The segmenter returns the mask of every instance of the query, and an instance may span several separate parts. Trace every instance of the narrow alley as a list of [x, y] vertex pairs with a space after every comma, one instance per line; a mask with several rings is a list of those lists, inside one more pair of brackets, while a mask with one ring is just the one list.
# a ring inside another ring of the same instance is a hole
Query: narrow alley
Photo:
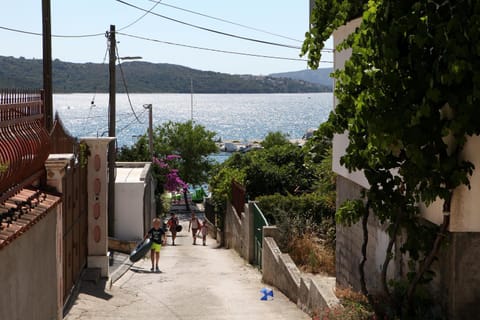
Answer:
[[168, 245], [162, 248], [159, 265], [161, 272], [153, 274], [150, 270], [151, 265], [148, 256], [131, 266], [129, 270], [109, 288], [104, 289], [105, 283], [82, 282], [78, 296], [66, 315], [65, 320], [116, 319], [209, 319], [213, 320], [230, 319], [257, 319], [261, 320], [276, 319], [310, 319], [279, 291], [274, 289], [274, 300], [261, 301], [262, 294], [260, 290], [266, 286], [261, 281], [261, 273], [241, 259], [235, 251], [217, 247], [215, 240], [207, 239], [207, 246], [202, 246], [200, 241], [193, 247], [191, 236], [188, 232], [188, 220], [186, 215], [179, 215], [184, 230], [177, 235], [176, 246], [171, 246], [171, 237], [167, 238]]

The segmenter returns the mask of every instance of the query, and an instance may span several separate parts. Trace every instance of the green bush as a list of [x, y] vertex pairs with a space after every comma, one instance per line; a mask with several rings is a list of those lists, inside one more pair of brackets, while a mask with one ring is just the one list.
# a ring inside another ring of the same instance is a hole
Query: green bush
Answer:
[[314, 193], [296, 196], [292, 195], [283, 196], [278, 194], [258, 197], [257, 202], [259, 207], [269, 223], [277, 226], [282, 236], [279, 240], [279, 245], [283, 252], [289, 252], [294, 239], [298, 238], [307, 233], [314, 234], [319, 238], [323, 240], [326, 246], [332, 249], [335, 247], [335, 227], [334, 220], [335, 208], [332, 204], [328, 195]]
[[297, 196], [289, 194], [285, 196], [278, 194], [262, 196], [257, 197], [256, 201], [270, 224], [277, 224], [288, 216], [296, 216], [303, 222], [310, 221], [318, 225], [325, 219], [333, 218], [335, 213], [335, 204], [331, 202], [330, 196], [316, 193], [310, 193]]

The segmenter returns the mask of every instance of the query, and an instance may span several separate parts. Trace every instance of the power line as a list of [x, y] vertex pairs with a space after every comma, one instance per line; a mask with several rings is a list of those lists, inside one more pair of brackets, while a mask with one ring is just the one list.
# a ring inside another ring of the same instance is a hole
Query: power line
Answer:
[[[143, 19], [146, 15], [151, 14], [179, 23], [203, 30], [241, 39], [250, 41], [296, 49], [301, 49], [301, 47], [294, 46], [251, 38], [239, 36], [212, 29], [207, 28], [195, 25], [165, 16], [159, 14], [151, 11], [159, 4], [181, 10], [191, 13], [238, 26], [257, 31], [298, 42], [303, 42], [300, 40], [296, 39], [249, 26], [208, 15], [161, 2], [162, 0], [157, 1], [155, 0], [148, 0], [156, 4], [148, 10], [141, 8], [121, 0], [114, 0], [126, 5], [130, 6], [139, 10], [144, 11], [144, 14], [131, 23], [119, 29], [118, 31], [125, 30]], [[75, 35], [52, 34], [52, 37], [59, 38], [86, 38], [104, 36], [105, 32], [100, 33], [86, 34]], [[8, 31], [37, 36], [42, 36], [42, 33], [18, 29], [4, 26], [0, 26], [0, 29]], [[321, 51], [333, 52], [335, 49], [327, 48], [323, 48]]]
[[128, 89], [126, 82], [126, 81], [121, 63], [120, 58], [118, 51], [118, 46], [115, 46], [115, 51], [117, 56], [119, 69], [121, 74], [122, 81], [125, 89], [131, 110], [135, 118], [138, 122], [138, 123], [143, 124], [139, 119], [133, 108], [133, 107]]
[[[57, 38], [88, 38], [92, 37], [105, 36], [105, 32], [103, 33], [88, 34], [78, 35], [66, 35], [52, 34], [52, 37]], [[0, 29], [8, 31], [13, 32], [31, 35], [38, 36], [43, 36], [43, 34], [41, 33], [24, 30], [2, 26], [0, 26]], [[238, 38], [247, 40], [256, 41], [273, 45], [275, 43], [265, 42], [261, 41], [263, 40], [258, 40], [241, 37], [236, 37]], [[119, 30], [123, 30], [137, 22], [147, 14], [150, 12], [146, 10], [146, 14], [142, 16], [134, 22], [124, 27]], [[206, 49], [204, 48], [191, 46], [172, 43], [167, 44], [171, 44], [199, 49]], [[207, 49], [210, 50], [227, 53], [233, 53], [233, 52], [211, 49]], [[323, 51], [334, 52], [334, 50], [329, 48], [320, 50]], [[189, 25], [189, 24], [166, 17], [164, 18], [168, 19], [173, 20], [181, 23]], [[302, 49], [300, 47], [288, 46], [287, 47], [298, 49]], [[253, 55], [259, 57], [267, 57], [269, 56]], [[158, 16], [159, 15], [151, 11], [150, 13]], [[283, 46], [285, 45], [280, 44], [275, 44], [275, 45]], [[290, 60], [288, 58], [279, 58], [283, 59]], [[117, 1], [122, 2], [124, 1], [118, 0], [114, 0]], [[140, 10], [144, 10], [146, 9], [138, 8]], [[208, 31], [207, 27], [204, 29]], [[212, 30], [212, 32], [218, 32], [213, 30]], [[131, 36], [131, 35], [124, 34], [124, 35]], [[162, 42], [161, 40], [156, 42]], [[296, 60], [304, 61], [300, 59]], [[217, 33], [222, 33], [221, 31]], [[224, 35], [229, 35], [228, 33]], [[237, 36], [231, 35], [235, 37]]]
[[[133, 119], [132, 121], [127, 124], [123, 127], [118, 130], [117, 135], [117, 136], [125, 130], [137, 122], [137, 119]], [[149, 110], [145, 109], [139, 114], [139, 117], [141, 117]], [[140, 123], [142, 124], [141, 121]]]
[[[72, 35], [58, 35], [52, 34], [52, 37], [61, 38], [87, 38], [92, 37], [103, 36], [106, 34], [104, 33], [96, 33], [94, 34]], [[42, 36], [42, 33], [33, 32], [29, 31], [12, 28], [7, 27], [3, 26], [0, 26], [0, 30], [1, 29], [8, 31], [37, 36]]]
[[[139, 39], [171, 45], [185, 47], [189, 48], [222, 53], [230, 54], [247, 56], [265, 58], [282, 60], [299, 61], [306, 61], [308, 60], [297, 58], [290, 58], [284, 57], [254, 54], [239, 52], [208, 48], [189, 45], [176, 43], [154, 39], [140, 36], [133, 35], [120, 32], [117, 32], [117, 34]], [[0, 29], [3, 29], [9, 31], [39, 36], [42, 36], [42, 34], [33, 32], [16, 29], [0, 26]], [[74, 35], [70, 36], [66, 35], [52, 35], [52, 37], [75, 38], [88, 37], [100, 35], [105, 35], [105, 33], [100, 34], [84, 35]], [[333, 61], [320, 61], [326, 63], [333, 63]], [[329, 51], [333, 49], [323, 49]]]
[[[95, 119], [106, 118], [109, 116], [106, 114], [96, 114], [98, 115], [94, 115], [94, 117], [86, 116], [88, 117], [82, 116], [68, 116], [68, 120], [86, 120]], [[120, 113], [117, 113], [117, 116], [131, 116], [132, 113], [130, 112], [124, 112]], [[142, 110], [137, 110], [138, 114], [140, 119], [141, 117], [144, 112], [139, 112], [144, 110], [142, 106]], [[63, 111], [59, 112], [61, 113], [65, 112]]]
[[135, 24], [141, 20], [151, 12], [157, 5], [161, 3], [161, 0], [159, 1], [152, 1], [156, 3], [148, 10], [148, 11], [141, 15], [141, 16], [131, 23], [117, 30], [120, 31], [124, 30], [130, 27]]
[[[196, 25], [176, 19], [165, 16], [152, 11], [149, 13], [165, 19], [185, 25], [198, 29], [226, 36], [244, 40], [249, 41], [270, 45], [288, 48], [300, 50], [302, 47], [284, 44], [262, 40], [246, 37], [240, 36], [233, 34], [216, 30], [214, 29], [204, 27]], [[148, 10], [142, 8], [122, 0], [114, 0], [116, 1], [141, 11], [147, 12]]]
[[[117, 34], [146, 41], [154, 42], [171, 45], [207, 51], [222, 53], [238, 55], [254, 57], [273, 59], [282, 60], [296, 61], [307, 62], [306, 59], [275, 56], [267, 55], [256, 54], [241, 52], [223, 50], [203, 47], [189, 45], [160, 40], [146, 37], [128, 34], [127, 33], [117, 32]], [[334, 63], [331, 61], [321, 61], [327, 63]]]
[[160, 3], [160, 1], [153, 0], [149, 0], [149, 1], [179, 10], [197, 15], [215, 20], [233, 25], [241, 27], [255, 31], [275, 36], [301, 43], [303, 43], [303, 41], [293, 38], [275, 33], [265, 30], [249, 26], [239, 23], [216, 17], [202, 13], [180, 7], [165, 3]]
[[[241, 52], [232, 51], [217, 49], [195, 46], [154, 39], [146, 37], [133, 35], [120, 32], [117, 32], [118, 34], [138, 39], [143, 40], [177, 46], [207, 51], [229, 54], [246, 56], [264, 58], [282, 60], [307, 62], [307, 60], [298, 58], [292, 58], [276, 56], [256, 54]], [[84, 38], [100, 36], [100, 35], [104, 37], [105, 33], [99, 33], [95, 34], [75, 35], [52, 35], [52, 37], [69, 38]], [[42, 36], [42, 33], [38, 33], [29, 31], [0, 26], [0, 30], [1, 29], [13, 32], [38, 36]], [[333, 61], [320, 61], [326, 63], [333, 63]], [[328, 51], [332, 49], [323, 49]]]
[[[108, 41], [107, 44], [104, 56], [102, 61], [102, 65], [105, 64], [109, 49], [108, 46]], [[95, 98], [97, 93], [97, 89], [95, 87], [95, 92], [92, 98], [91, 102], [91, 106], [94, 106], [95, 104]]]
[[[95, 88], [95, 92], [92, 98], [89, 110], [88, 116], [85, 120], [83, 127], [84, 127], [84, 132], [88, 121], [90, 120], [90, 116], [93, 108], [95, 105], [95, 100], [97, 92], [97, 88]], [[102, 63], [103, 64], [105, 64], [106, 59], [108, 52], [108, 43], [106, 49]]]
[[37, 33], [28, 31], [20, 30], [12, 28], [1, 26], [0, 25], [0, 29], [6, 30], [8, 31], [20, 33], [32, 35], [38, 36], [42, 36], [42, 33]]

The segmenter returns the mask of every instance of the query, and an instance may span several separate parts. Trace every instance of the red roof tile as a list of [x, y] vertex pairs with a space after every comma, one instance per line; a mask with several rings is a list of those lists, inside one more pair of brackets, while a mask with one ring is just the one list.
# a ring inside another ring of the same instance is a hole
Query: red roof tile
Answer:
[[61, 201], [61, 197], [38, 190], [22, 189], [21, 191], [9, 198], [3, 203], [0, 204], [0, 250], [27, 231], [55, 208]]

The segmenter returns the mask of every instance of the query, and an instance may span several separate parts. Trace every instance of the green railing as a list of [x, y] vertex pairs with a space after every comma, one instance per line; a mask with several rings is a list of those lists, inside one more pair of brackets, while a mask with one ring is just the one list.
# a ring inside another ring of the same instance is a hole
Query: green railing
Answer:
[[263, 227], [268, 225], [268, 223], [260, 209], [255, 202], [253, 206], [254, 210], [254, 217], [254, 264], [262, 268], [262, 256], [263, 234]]

